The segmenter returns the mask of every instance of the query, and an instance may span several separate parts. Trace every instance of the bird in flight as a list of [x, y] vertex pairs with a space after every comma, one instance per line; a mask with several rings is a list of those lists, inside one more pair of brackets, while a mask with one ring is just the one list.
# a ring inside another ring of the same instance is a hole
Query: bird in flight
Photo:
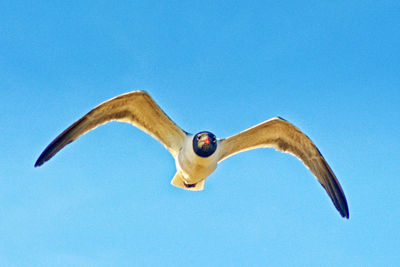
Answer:
[[313, 142], [295, 126], [282, 118], [276, 117], [261, 123], [227, 138], [218, 138], [210, 132], [202, 131], [196, 134], [191, 134], [181, 129], [168, 117], [147, 92], [143, 91], [134, 91], [115, 97], [100, 104], [65, 130], [48, 145], [36, 161], [35, 167], [40, 166], [51, 158], [65, 146], [89, 131], [101, 125], [111, 121], [117, 121], [129, 123], [147, 133], [159, 141], [174, 157], [177, 171], [171, 182], [174, 186], [188, 190], [196, 191], [203, 190], [206, 178], [214, 172], [218, 164], [229, 157], [241, 152], [257, 148], [272, 147], [279, 151], [289, 153], [297, 157], [314, 175], [326, 191], [342, 217], [349, 218], [349, 212], [347, 202], [343, 191], [335, 175]]

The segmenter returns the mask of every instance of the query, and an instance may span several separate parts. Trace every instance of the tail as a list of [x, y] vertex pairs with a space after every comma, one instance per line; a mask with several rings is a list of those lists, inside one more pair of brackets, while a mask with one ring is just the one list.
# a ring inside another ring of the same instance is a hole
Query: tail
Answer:
[[183, 178], [181, 172], [177, 172], [173, 178], [171, 182], [171, 184], [177, 187], [182, 188], [186, 190], [196, 191], [200, 191], [204, 189], [205, 179], [195, 184], [187, 184], [185, 183]]

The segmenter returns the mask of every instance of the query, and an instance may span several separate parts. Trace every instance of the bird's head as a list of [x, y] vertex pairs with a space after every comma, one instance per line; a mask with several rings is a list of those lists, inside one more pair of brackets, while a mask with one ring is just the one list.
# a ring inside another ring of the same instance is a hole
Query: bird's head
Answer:
[[214, 134], [211, 133], [206, 131], [204, 131], [198, 133], [194, 135], [193, 140], [193, 147], [194, 151], [198, 156], [203, 157], [208, 157], [214, 153], [216, 151], [217, 147], [217, 140]]

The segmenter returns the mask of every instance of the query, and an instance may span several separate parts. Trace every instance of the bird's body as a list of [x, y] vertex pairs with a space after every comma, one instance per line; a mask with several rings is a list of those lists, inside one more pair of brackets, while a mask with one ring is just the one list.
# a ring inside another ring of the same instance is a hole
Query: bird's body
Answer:
[[[189, 185], [193, 185], [198, 183], [205, 179], [214, 172], [217, 167], [219, 158], [219, 150], [216, 150], [214, 153], [207, 157], [202, 157], [196, 154], [192, 146], [193, 142], [194, 135], [188, 135], [183, 144], [182, 148], [179, 152], [175, 159], [177, 171], [181, 173], [185, 184]], [[190, 189], [194, 187], [186, 187]]]
[[175, 186], [189, 190], [196, 191], [203, 190], [206, 178], [214, 172], [220, 162], [233, 155], [247, 150], [264, 147], [272, 147], [279, 151], [292, 154], [302, 161], [315, 176], [327, 192], [335, 206], [343, 217], [349, 217], [347, 202], [342, 189], [335, 175], [313, 142], [304, 134], [292, 124], [278, 117], [273, 118], [230, 137], [217, 139], [211, 132], [204, 131], [193, 135], [186, 132], [177, 126], [161, 109], [150, 96], [149, 94], [143, 91], [136, 91], [115, 97], [99, 105], [73, 124], [58, 136], [42, 153], [35, 164], [35, 167], [41, 165], [52, 157], [65, 146], [87, 132], [94, 129], [100, 125], [113, 120], [130, 123], [149, 134], [162, 143], [175, 159], [177, 171], [171, 182]]

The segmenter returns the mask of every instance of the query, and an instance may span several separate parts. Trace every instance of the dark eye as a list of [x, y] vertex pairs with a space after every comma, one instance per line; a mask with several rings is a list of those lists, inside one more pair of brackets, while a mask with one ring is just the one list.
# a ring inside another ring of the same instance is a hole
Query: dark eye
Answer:
[[199, 136], [198, 134], [197, 139], [200, 140], [201, 138], [200, 134]]

